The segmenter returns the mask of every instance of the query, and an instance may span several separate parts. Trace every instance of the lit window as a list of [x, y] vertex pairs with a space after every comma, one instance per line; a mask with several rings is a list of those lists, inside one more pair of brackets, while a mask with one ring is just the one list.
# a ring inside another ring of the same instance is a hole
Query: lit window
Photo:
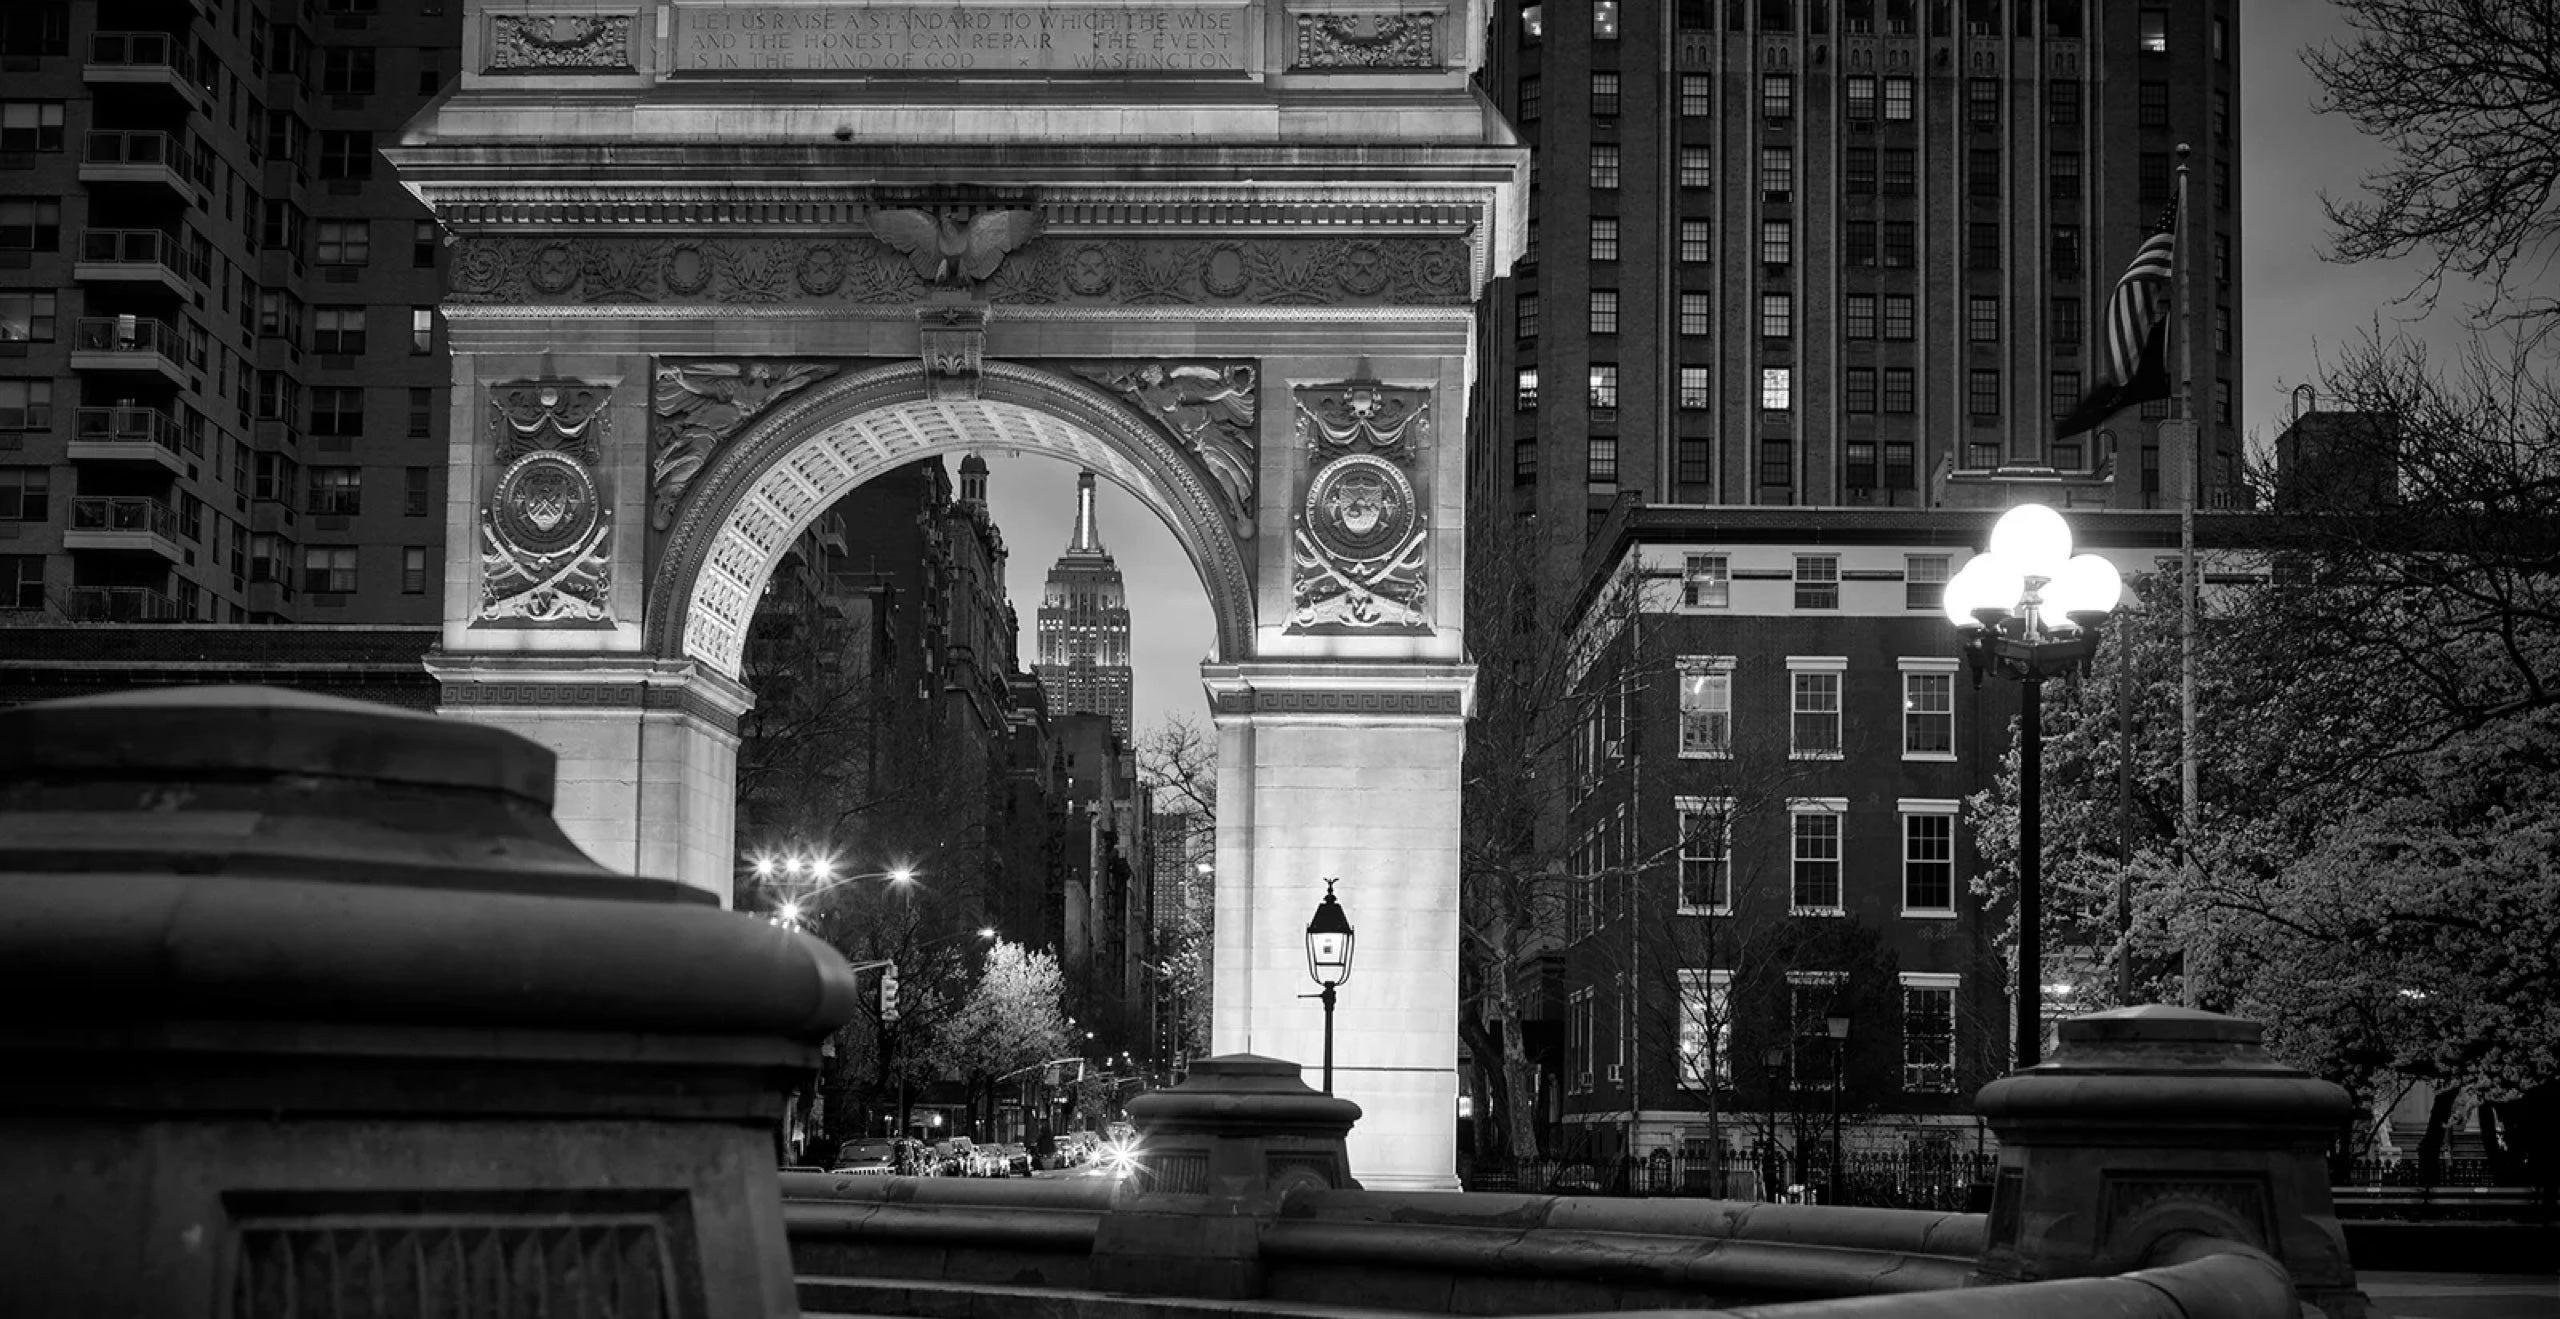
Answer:
[[1614, 290], [1592, 290], [1589, 308], [1589, 332], [1594, 335], [1615, 335], [1618, 331], [1618, 293]]
[[1600, 118], [1616, 117], [1620, 112], [1620, 75], [1614, 71], [1594, 71], [1591, 75], [1591, 114]]
[[1700, 118], [1710, 117], [1713, 110], [1712, 77], [1706, 74], [1683, 74], [1681, 80], [1681, 112], [1685, 117]]
[[1593, 34], [1596, 39], [1612, 40], [1618, 37], [1618, 0], [1594, 0], [1592, 12], [1593, 16]]
[[1772, 123], [1782, 123], [1793, 119], [1795, 81], [1792, 75], [1774, 73], [1762, 75], [1762, 112], [1765, 120]]
[[1680, 1073], [1677, 1084], [1690, 1090], [1708, 1090], [1732, 1081], [1732, 1031], [1731, 972], [1685, 968], [1679, 970], [1680, 1018], [1677, 1043]]
[[1786, 220], [1767, 220], [1762, 223], [1761, 242], [1761, 260], [1768, 265], [1784, 265], [1792, 263], [1792, 224]]
[[1615, 364], [1595, 364], [1590, 367], [1589, 380], [1589, 406], [1596, 411], [1614, 411], [1618, 401], [1618, 370]]
[[2167, 50], [2166, 27], [2166, 9], [2145, 8], [2140, 11], [2138, 17], [2138, 44], [2141, 51], [2147, 54], [2164, 54]]
[[1730, 572], [1728, 555], [1697, 553], [1684, 555], [1682, 597], [1683, 606], [1694, 608], [1722, 608], [1729, 606]]
[[1905, 76], [1894, 76], [1884, 79], [1884, 118], [1891, 122], [1909, 121], [1914, 117], [1915, 95], [1915, 84], [1912, 78]]
[[1906, 609], [1935, 612], [1941, 608], [1945, 585], [1950, 577], [1951, 556], [1939, 555], [1911, 555], [1906, 557]]
[[1793, 154], [1791, 148], [1782, 146], [1765, 146], [1761, 153], [1761, 186], [1765, 197], [1781, 199], [1791, 195], [1793, 178]]
[[1679, 310], [1680, 320], [1680, 332], [1683, 336], [1704, 337], [1712, 333], [1712, 300], [1709, 294], [1684, 292], [1680, 296]]
[[1615, 261], [1619, 259], [1619, 221], [1613, 217], [1592, 217], [1590, 234], [1590, 259], [1595, 262]]
[[1678, 386], [1679, 390], [1678, 406], [1683, 410], [1708, 410], [1712, 405], [1712, 390], [1709, 367], [1683, 366], [1679, 368]]
[[1704, 263], [1712, 260], [1713, 246], [1713, 230], [1711, 222], [1700, 220], [1682, 220], [1680, 227], [1680, 260], [1685, 263]]
[[1761, 334], [1764, 339], [1784, 339], [1792, 336], [1792, 294], [1781, 292], [1763, 293], [1761, 300]]
[[1618, 147], [1604, 144], [1593, 146], [1590, 170], [1590, 186], [1595, 189], [1616, 189], [1619, 185], [1620, 170]]
[[1972, 342], [1997, 342], [1999, 337], [1999, 304], [1997, 298], [1976, 296], [1968, 298], [1968, 339]]
[[1535, 411], [1538, 407], [1539, 382], [1537, 369], [1533, 367], [1522, 367], [1517, 370], [1515, 382], [1515, 404], [1518, 411]]
[[1709, 148], [1702, 146], [1685, 146], [1680, 149], [1679, 162], [1680, 185], [1684, 187], [1703, 188], [1713, 185], [1712, 158]]
[[1852, 75], [1846, 81], [1846, 101], [1848, 118], [1853, 121], [1871, 121], [1877, 117], [1877, 79], [1870, 75]]
[[410, 341], [411, 353], [419, 355], [431, 354], [434, 349], [434, 310], [429, 307], [413, 307]]
[[1789, 368], [1779, 367], [1768, 367], [1761, 370], [1761, 405], [1764, 410], [1785, 410], [1791, 407], [1791, 373]]
[[1680, 754], [1685, 757], [1721, 757], [1731, 754], [1733, 661], [1729, 658], [1700, 659], [1692, 657], [1682, 661], [1680, 684]]
[[1872, 340], [1876, 334], [1876, 296], [1871, 294], [1851, 294], [1845, 299], [1844, 316], [1845, 336], [1853, 340]]

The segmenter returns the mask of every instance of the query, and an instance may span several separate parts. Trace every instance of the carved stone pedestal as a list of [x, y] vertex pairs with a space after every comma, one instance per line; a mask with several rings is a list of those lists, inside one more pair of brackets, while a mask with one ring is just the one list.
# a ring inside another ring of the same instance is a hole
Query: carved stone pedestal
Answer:
[[776, 1185], [776, 1132], [787, 1093], [858, 1000], [844, 961], [815, 940], [718, 909], [711, 896], [675, 882], [610, 874], [580, 854], [550, 818], [554, 758], [505, 729], [268, 689], [208, 687], [50, 703], [0, 712], [0, 1187], [0, 1308], [12, 1316], [307, 1317], [524, 1313], [754, 1319], [797, 1313]]
[[2350, 1110], [2345, 1091], [2268, 1056], [2258, 1022], [2152, 1004], [2073, 1018], [2060, 1025], [2060, 1047], [2050, 1060], [1987, 1085], [1975, 1102], [2003, 1144], [1986, 1245], [1975, 1280], [1984, 1283], [2117, 1275], [2161, 1263], [2161, 1252], [2189, 1234], [2240, 1242], [2265, 1251], [2289, 1271], [2302, 1299], [2334, 1319], [2360, 1319], [2373, 1311], [2356, 1288], [2331, 1196], [2324, 1152]]

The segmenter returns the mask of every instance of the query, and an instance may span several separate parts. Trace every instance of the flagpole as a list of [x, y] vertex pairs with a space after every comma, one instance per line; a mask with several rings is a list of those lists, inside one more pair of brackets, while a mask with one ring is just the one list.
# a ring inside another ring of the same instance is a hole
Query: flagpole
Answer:
[[[2185, 888], [2192, 894], [2198, 872], [2194, 855], [2199, 825], [2199, 780], [2196, 747], [2198, 718], [2195, 670], [2199, 604], [2199, 568], [2196, 543], [2196, 517], [2205, 475], [2204, 431], [2193, 402], [2193, 345], [2190, 292], [2195, 285], [2192, 251], [2193, 240], [2188, 214], [2189, 146], [2179, 144], [2175, 181], [2178, 215], [2176, 235], [2178, 250], [2174, 266], [2178, 282], [2171, 287], [2179, 320], [2180, 377], [2177, 406], [2188, 426], [2190, 468], [2180, 515], [2181, 614], [2180, 715], [2180, 859]], [[2181, 959], [2182, 1004], [2194, 1008], [2198, 997], [2192, 946]]]

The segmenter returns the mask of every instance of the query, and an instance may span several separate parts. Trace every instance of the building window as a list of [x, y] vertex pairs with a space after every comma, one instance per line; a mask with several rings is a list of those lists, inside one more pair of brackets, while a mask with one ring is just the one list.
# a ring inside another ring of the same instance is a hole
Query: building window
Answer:
[[1614, 435], [1594, 434], [1586, 438], [1586, 480], [1595, 485], [1614, 484], [1618, 478], [1617, 465], [1617, 440]]
[[49, 504], [50, 472], [46, 467], [0, 467], [0, 522], [36, 523], [50, 521]]
[[1913, 338], [1914, 300], [1912, 295], [1898, 294], [1883, 295], [1883, 336], [1886, 341], [1909, 341]]
[[1539, 295], [1533, 292], [1524, 292], [1515, 297], [1515, 329], [1517, 338], [1524, 341], [1536, 339], [1539, 329]]
[[1601, 40], [1615, 40], [1618, 36], [1618, 0], [1593, 0], [1593, 38]]
[[[1791, 195], [1793, 179], [1793, 154], [1791, 148], [1783, 146], [1764, 146], [1761, 152], [1761, 186], [1765, 199], [1783, 200]], [[1687, 155], [1693, 148], [1683, 148], [1685, 181]]]
[[64, 101], [11, 100], [0, 103], [0, 151], [17, 152], [61, 152], [64, 147]]
[[363, 265], [369, 261], [370, 223], [364, 220], [329, 221], [323, 220], [315, 226], [314, 261], [321, 265]]
[[1852, 121], [1873, 121], [1877, 114], [1877, 79], [1870, 75], [1852, 75], [1846, 79], [1846, 99], [1847, 117]]
[[1883, 412], [1888, 415], [1910, 415], [1915, 409], [1915, 374], [1911, 368], [1886, 368], [1883, 373]]
[[0, 200], [0, 250], [29, 251], [57, 251], [60, 247], [60, 203], [55, 200]]
[[1889, 147], [1882, 150], [1882, 190], [1885, 196], [1906, 197], [1914, 195], [1916, 188], [1916, 153], [1910, 148]]
[[1597, 289], [1590, 294], [1588, 321], [1590, 333], [1594, 335], [1615, 335], [1618, 331], [1618, 295], [1615, 290]]
[[2049, 390], [2049, 407], [2051, 417], [2058, 419], [2068, 416], [2076, 407], [2082, 392], [2082, 374], [2076, 370], [2060, 370], [2052, 372]]
[[2000, 118], [2000, 82], [1992, 78], [1970, 78], [1967, 85], [1967, 123], [1977, 128], [1997, 126]]
[[2138, 86], [2138, 127], [2166, 129], [2170, 124], [2169, 104], [2170, 100], [2170, 88], [2166, 81], [2144, 80]]
[[1761, 108], [1764, 120], [1773, 124], [1789, 122], [1793, 117], [1795, 84], [1793, 76], [1789, 74], [1772, 73], [1763, 75], [1762, 82]]
[[2075, 347], [2081, 342], [2082, 324], [2082, 302], [2077, 296], [2062, 296], [2051, 299], [2051, 337], [2056, 348]]
[[1887, 440], [1883, 446], [1883, 484], [1889, 489], [1906, 490], [1913, 488], [1915, 473], [1912, 442], [1906, 440]]
[[1873, 195], [1877, 189], [1877, 155], [1875, 147], [1852, 147], [1845, 149], [1843, 160], [1844, 192], [1849, 195]]
[[410, 388], [409, 393], [407, 432], [410, 438], [425, 438], [431, 436], [434, 412], [433, 390], [429, 388]]
[[1846, 802], [1835, 805], [1807, 802], [1790, 803], [1791, 865], [1790, 915], [1845, 915], [1842, 888], [1842, 821]]
[[32, 343], [53, 342], [57, 334], [57, 294], [7, 290], [0, 293], [0, 342]]
[[2214, 381], [2213, 394], [2213, 403], [2216, 421], [2223, 424], [2230, 424], [2233, 420], [2231, 388], [2229, 380], [2219, 380]]
[[1613, 262], [1619, 259], [1619, 221], [1613, 217], [1593, 217], [1591, 221], [1590, 238], [1590, 259], [1595, 262]]
[[2140, 200], [2146, 204], [2163, 204], [2172, 197], [2174, 170], [2172, 157], [2166, 152], [2142, 152], [2138, 159], [2138, 185]]
[[1953, 759], [1953, 695], [1955, 675], [1951, 663], [1947, 667], [1906, 659], [1902, 670], [1903, 704], [1903, 755], [1905, 759]]
[[2057, 151], [2050, 154], [2048, 174], [2048, 196], [2050, 201], [2058, 205], [2077, 205], [2082, 196], [2081, 154], [2074, 151]]
[[1713, 403], [1710, 368], [1693, 366], [1681, 366], [1678, 375], [1678, 405], [1681, 410], [1697, 411], [1710, 409]]
[[317, 436], [358, 436], [363, 430], [363, 388], [347, 386], [318, 386], [310, 390], [310, 434]]
[[1711, 222], [1699, 220], [1682, 220], [1680, 227], [1680, 260], [1685, 263], [1705, 263], [1713, 258], [1713, 231]]
[[1945, 585], [1950, 578], [1951, 555], [1906, 555], [1906, 609], [1933, 612], [1941, 610]]
[[69, 48], [69, 6], [61, 0], [20, 0], [0, 8], [0, 55], [16, 58], [38, 58], [65, 55]]
[[52, 427], [53, 382], [48, 379], [0, 379], [0, 432], [45, 431]]
[[1516, 410], [1524, 412], [1535, 411], [1538, 407], [1538, 373], [1535, 367], [1524, 367], [1517, 370], [1515, 382], [1515, 400]]
[[1712, 480], [1710, 442], [1704, 439], [1684, 436], [1677, 440], [1677, 481], [1690, 485], [1706, 485]]
[[1684, 968], [1679, 971], [1680, 1017], [1677, 1039], [1680, 1073], [1677, 1084], [1686, 1090], [1705, 1091], [1728, 1085], [1732, 1079], [1732, 1040], [1731, 973], [1727, 971]]
[[2077, 276], [2081, 267], [2081, 248], [2079, 227], [2075, 225], [2055, 225], [2050, 230], [2050, 263], [2056, 276]]
[[427, 586], [427, 549], [423, 546], [404, 546], [402, 552], [402, 590], [404, 594], [424, 594]]
[[1844, 265], [1856, 268], [1872, 267], [1876, 264], [1878, 255], [1877, 222], [1870, 220], [1847, 220], [1842, 225], [1844, 244]]
[[1998, 223], [1988, 221], [1973, 221], [1967, 225], [1968, 249], [1968, 265], [1970, 269], [1990, 271], [2001, 269], [2001, 252]]
[[430, 468], [421, 466], [404, 467], [404, 489], [403, 516], [426, 516], [431, 510], [431, 483]]
[[1614, 71], [1595, 71], [1590, 75], [1591, 113], [1595, 118], [1614, 118], [1620, 113], [1620, 75]]
[[369, 46], [356, 47], [331, 47], [323, 50], [322, 69], [322, 91], [333, 95], [368, 95], [376, 90], [376, 50]]
[[1613, 190], [1619, 187], [1620, 170], [1618, 148], [1614, 145], [1603, 144], [1593, 146], [1590, 167], [1590, 187], [1597, 190]]
[[2210, 128], [2212, 137], [2218, 141], [2228, 141], [2230, 134], [2230, 115], [2228, 93], [2216, 89], [2211, 95]]
[[1711, 117], [1713, 107], [1712, 78], [1707, 74], [1690, 73], [1681, 75], [1680, 91], [1681, 97], [1681, 112], [1684, 117], [1697, 118]]
[[1838, 555], [1799, 554], [1794, 557], [1794, 608], [1801, 610], [1828, 610], [1838, 608], [1840, 575]]
[[1844, 373], [1845, 410], [1851, 414], [1872, 414], [1876, 409], [1876, 369], [1869, 367], [1849, 367]]
[[1976, 368], [1968, 372], [1968, 415], [1977, 418], [1997, 417], [2000, 413], [2000, 385], [1999, 372], [1993, 368]]
[[2167, 50], [2166, 27], [2166, 9], [2144, 8], [2138, 13], [2138, 47], [2145, 54], [2165, 54]]
[[1850, 294], [1844, 300], [1844, 337], [1853, 340], [1872, 340], [1876, 334], [1876, 297], [1871, 294]]
[[1534, 482], [1538, 469], [1538, 442], [1532, 436], [1515, 440], [1513, 444], [1515, 482]]
[[1712, 334], [1712, 303], [1711, 294], [1683, 292], [1679, 300], [1679, 334], [1689, 337], [1706, 337]]
[[1713, 181], [1712, 156], [1709, 148], [1702, 146], [1683, 146], [1679, 154], [1679, 182], [1681, 187], [1702, 188], [1711, 186]]
[[2214, 309], [2212, 338], [2215, 353], [2227, 353], [2231, 351], [2231, 325], [2230, 308], [2218, 306]]
[[1723, 554], [1693, 553], [1684, 555], [1682, 586], [1682, 604], [1684, 608], [1727, 608], [1730, 600], [1730, 572], [1728, 556]]
[[416, 355], [428, 355], [434, 351], [434, 309], [429, 307], [412, 307], [410, 342], [410, 352]]
[[1913, 266], [1915, 259], [1915, 223], [1907, 220], [1887, 220], [1882, 222], [1881, 261], [1886, 268], [1907, 269]]
[[45, 608], [45, 555], [10, 554], [0, 556], [0, 609], [19, 611], [36, 611]]
[[1957, 976], [1902, 973], [1903, 1090], [1915, 1093], [1952, 1092], [1955, 1088], [1955, 993], [1960, 982]]
[[1788, 990], [1789, 1084], [1796, 1089], [1831, 1089], [1838, 1047], [1827, 1034], [1826, 1019], [1839, 1005], [1844, 974], [1835, 972], [1789, 970], [1785, 974]]
[[325, 355], [360, 355], [365, 352], [365, 309], [361, 307], [321, 307], [313, 310], [312, 350]]
[[1771, 292], [1761, 295], [1760, 330], [1763, 339], [1785, 339], [1792, 337], [1792, 294], [1781, 292]]
[[362, 488], [361, 469], [353, 467], [312, 467], [307, 470], [308, 481], [306, 511], [314, 514], [344, 516], [360, 514]]
[[1679, 694], [1680, 722], [1679, 754], [1685, 758], [1722, 758], [1731, 754], [1733, 665], [1732, 659], [1687, 657], [1681, 661]]
[[1786, 367], [1766, 367], [1761, 370], [1761, 407], [1765, 410], [1785, 410], [1791, 407], [1791, 371]]
[[2056, 80], [2048, 84], [2047, 99], [2048, 125], [2055, 128], [2074, 129], [2079, 128], [2082, 118], [2082, 86], [2077, 82]]
[[1729, 914], [1731, 907], [1730, 878], [1730, 801], [1687, 797], [1676, 799], [1680, 844], [1678, 909], [1683, 914]]
[[320, 547], [304, 547], [301, 589], [308, 593], [337, 594], [353, 594], [357, 589], [357, 549], [352, 546]]
[[1761, 227], [1761, 260], [1766, 265], [1787, 265], [1792, 263], [1792, 226], [1790, 220], [1764, 220]]
[[1596, 411], [1614, 412], [1618, 401], [1618, 367], [1614, 364], [1593, 364], [1589, 373], [1589, 407]]
[[323, 130], [319, 133], [320, 151], [317, 172], [318, 178], [334, 180], [357, 180], [371, 178], [373, 151], [370, 131]]
[[2228, 285], [2230, 277], [2230, 263], [2231, 249], [2229, 235], [2217, 233], [2213, 238], [2212, 259], [2213, 277], [2217, 285]]
[[1790, 442], [1782, 437], [1765, 437], [1760, 444], [1759, 482], [1765, 487], [1784, 488], [1792, 484], [1793, 457]]
[[1874, 439], [1852, 438], [1845, 442], [1843, 468], [1844, 482], [1854, 490], [1871, 491], [1877, 482], [1876, 466], [1877, 448]]
[[1998, 342], [1999, 337], [1999, 300], [1992, 297], [1973, 296], [1968, 298], [1967, 311], [1968, 341], [1980, 343]]
[[1889, 122], [1908, 122], [1914, 117], [1915, 93], [1914, 80], [1907, 76], [1890, 76], [1883, 80], [1884, 119]]

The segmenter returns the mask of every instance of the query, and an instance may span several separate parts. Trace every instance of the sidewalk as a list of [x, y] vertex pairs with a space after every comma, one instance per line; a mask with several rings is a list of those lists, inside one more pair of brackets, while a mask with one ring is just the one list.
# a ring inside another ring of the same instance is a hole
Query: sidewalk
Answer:
[[2398, 1319], [2560, 1319], [2560, 1276], [2551, 1275], [2357, 1271], [2358, 1286], [2384, 1312]]

